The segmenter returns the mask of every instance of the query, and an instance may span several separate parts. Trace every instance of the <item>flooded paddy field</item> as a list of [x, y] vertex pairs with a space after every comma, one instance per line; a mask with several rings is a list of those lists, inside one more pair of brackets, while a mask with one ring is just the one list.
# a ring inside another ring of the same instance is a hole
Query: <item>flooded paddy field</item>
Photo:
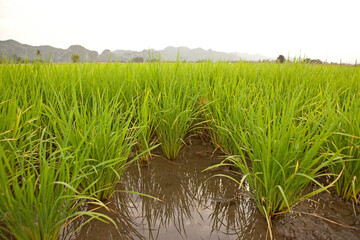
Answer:
[[205, 62], [197, 64], [156, 62], [140, 64], [73, 64], [69, 65], [37, 64], [22, 65], [4, 64], [0, 68], [0, 238], [21, 240], [98, 239], [359, 239], [360, 174], [360, 67], [312, 65], [300, 61], [281, 64], [255, 64], [249, 63]]
[[[162, 200], [160, 201], [143, 196], [122, 192], [115, 193], [109, 202], [108, 206], [113, 211], [100, 210], [115, 220], [118, 228], [113, 225], [94, 220], [83, 227], [71, 238], [75, 240], [96, 239], [255, 239], [266, 239], [267, 233], [267, 226], [266, 219], [260, 213], [248, 194], [243, 189], [239, 190], [235, 182], [223, 177], [210, 177], [216, 174], [225, 174], [235, 177], [226, 167], [218, 168], [203, 172], [203, 170], [223, 160], [219, 151], [216, 151], [210, 143], [206, 143], [199, 139], [192, 138], [173, 162], [164, 158], [160, 149], [155, 150], [149, 167], [143, 166], [139, 172], [137, 165], [131, 166], [123, 176], [118, 188], [151, 195]], [[288, 213], [274, 218], [273, 223], [274, 239], [360, 239], [360, 230], [351, 229], [331, 223], [320, 218], [303, 214]], [[357, 218], [352, 204], [346, 203], [333, 193], [322, 193], [310, 200], [305, 201], [294, 207], [294, 211], [311, 213], [350, 226], [360, 228], [360, 212], [358, 207], [356, 210]]]

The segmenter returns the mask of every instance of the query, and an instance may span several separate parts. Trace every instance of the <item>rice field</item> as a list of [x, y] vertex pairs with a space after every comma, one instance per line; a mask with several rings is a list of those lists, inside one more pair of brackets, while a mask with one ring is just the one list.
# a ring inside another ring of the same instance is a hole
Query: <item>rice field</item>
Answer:
[[[94, 63], [61, 65], [53, 64], [0, 64], [0, 237], [7, 239], [11, 235], [18, 239], [58, 239], [63, 229], [80, 216], [87, 216], [90, 221], [94, 219], [115, 224], [113, 219], [96, 211], [78, 210], [85, 205], [93, 205], [97, 208], [107, 208], [106, 202], [113, 195], [122, 175], [131, 164], [145, 165], [151, 163], [152, 150], [159, 147], [169, 161], [174, 161], [190, 137], [196, 135], [208, 140], [223, 153], [225, 160], [211, 167], [230, 165], [237, 176], [226, 176], [248, 191], [258, 210], [266, 220], [271, 238], [272, 217], [292, 210], [293, 206], [321, 192], [334, 188], [341, 198], [358, 206], [360, 194], [360, 68], [350, 66], [311, 65], [298, 61], [283, 64], [265, 63], [240, 63], [213, 62], [192, 63], [98, 64]], [[312, 191], [303, 191], [311, 184], [318, 186]], [[331, 179], [324, 184], [323, 178]], [[75, 231], [81, 230], [82, 224]]]

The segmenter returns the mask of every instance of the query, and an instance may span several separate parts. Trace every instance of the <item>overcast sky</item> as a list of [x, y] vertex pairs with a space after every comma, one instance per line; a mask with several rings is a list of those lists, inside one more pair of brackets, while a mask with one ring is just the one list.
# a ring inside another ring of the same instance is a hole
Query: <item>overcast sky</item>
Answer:
[[159, 50], [169, 46], [186, 46], [192, 48], [200, 47], [207, 49], [230, 52], [234, 51], [261, 54], [274, 59], [280, 54], [287, 56], [304, 56], [330, 61], [354, 62], [356, 58], [360, 63], [360, 0], [245, 0], [219, 0], [215, 1], [207, 0], [169, 0], [165, 1], [155, 0], [133, 0], [121, 1], [99, 0], [95, 1], [87, 0], [0, 0], [0, 40], [13, 39], [22, 43], [33, 45], [49, 45], [61, 48], [67, 48], [71, 45], [79, 44], [89, 49], [101, 52], [106, 49], [115, 50], [119, 49], [140, 50], [152, 48]]

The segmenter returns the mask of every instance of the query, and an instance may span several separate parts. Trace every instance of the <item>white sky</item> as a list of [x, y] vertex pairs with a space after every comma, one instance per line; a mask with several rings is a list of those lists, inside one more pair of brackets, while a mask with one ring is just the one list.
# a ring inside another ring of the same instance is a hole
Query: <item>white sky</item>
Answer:
[[226, 0], [213, 1], [209, 0], [166, 0], [133, 0], [121, 1], [99, 0], [95, 1], [89, 0], [0, 0], [0, 40], [13, 39], [22, 43], [33, 45], [49, 45], [62, 48], [67, 48], [71, 45], [78, 44], [100, 53], [105, 49], [115, 50], [119, 49], [140, 50], [152, 48], [159, 50], [169, 46], [186, 46], [192, 48], [200, 47], [207, 49], [230, 52], [234, 51], [261, 54], [274, 59], [280, 54], [287, 56], [304, 56], [330, 61], [354, 62], [357, 58], [360, 63], [360, 0], [240, 0], [236, 1]]

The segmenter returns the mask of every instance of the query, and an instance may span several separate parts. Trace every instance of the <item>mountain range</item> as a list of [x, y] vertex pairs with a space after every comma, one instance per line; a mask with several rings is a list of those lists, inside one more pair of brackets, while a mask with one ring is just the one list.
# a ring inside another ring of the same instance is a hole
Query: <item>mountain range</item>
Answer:
[[27, 59], [30, 61], [39, 57], [54, 62], [70, 62], [73, 54], [78, 54], [80, 57], [80, 61], [89, 61], [112, 62], [116, 61], [125, 62], [134, 61], [136, 58], [144, 61], [155, 58], [166, 61], [176, 61], [177, 59], [181, 61], [195, 62], [201, 60], [208, 60], [217, 61], [221, 60], [230, 61], [237, 61], [241, 60], [252, 61], [266, 60], [268, 58], [259, 54], [254, 54], [240, 53], [236, 52], [232, 53], [221, 52], [212, 50], [205, 50], [201, 48], [191, 49], [187, 47], [167, 47], [162, 50], [156, 50], [152, 49], [140, 51], [122, 50], [114, 50], [116, 51], [105, 50], [100, 54], [96, 51], [90, 50], [80, 45], [72, 45], [67, 50], [46, 45], [40, 46], [33, 46], [20, 43], [14, 40], [5, 40], [0, 42], [0, 53], [8, 58], [15, 55], [23, 59]]

